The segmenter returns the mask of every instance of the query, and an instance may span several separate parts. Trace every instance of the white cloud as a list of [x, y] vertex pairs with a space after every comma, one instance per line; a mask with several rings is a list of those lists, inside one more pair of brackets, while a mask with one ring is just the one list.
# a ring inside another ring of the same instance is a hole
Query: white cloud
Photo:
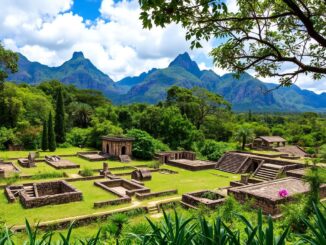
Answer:
[[[229, 71], [213, 66], [210, 58], [206, 58], [216, 42], [211, 41], [202, 43], [203, 49], [189, 50], [190, 44], [185, 39], [185, 31], [178, 25], [172, 24], [163, 29], [156, 26], [150, 30], [143, 29], [139, 16], [140, 10], [137, 0], [124, 0], [117, 2], [110, 0], [102, 0], [100, 11], [101, 15], [94, 21], [85, 20], [80, 16], [71, 12], [72, 0], [0, 0], [1, 4], [0, 13], [0, 38], [6, 47], [22, 53], [33, 61], [38, 61], [49, 66], [58, 66], [71, 57], [74, 51], [81, 51], [101, 70], [115, 80], [128, 76], [137, 75], [154, 67], [159, 68], [166, 67], [172, 59], [181, 53], [188, 51], [193, 59], [199, 61], [201, 69], [212, 69], [221, 76]], [[301, 87], [319, 91], [325, 90], [325, 80], [314, 82], [309, 78], [300, 78], [297, 83]], [[234, 12], [237, 8], [236, 0], [226, 0], [229, 10]], [[276, 80], [272, 78], [268, 82]]]
[[[2, 31], [0, 35], [0, 40], [4, 40], [6, 46], [22, 53], [33, 61], [38, 61], [49, 66], [58, 66], [64, 61], [70, 58], [74, 51], [83, 51], [86, 57], [90, 59], [96, 66], [115, 80], [117, 80], [129, 75], [137, 75], [154, 67], [166, 67], [175, 56], [189, 50], [189, 44], [185, 40], [185, 31], [178, 25], [172, 24], [163, 29], [156, 27], [150, 30], [143, 29], [139, 18], [140, 10], [137, 0], [115, 2], [111, 0], [103, 0], [100, 9], [101, 16], [96, 20], [91, 22], [69, 11], [72, 5], [72, 0], [26, 0], [13, 0], [0, 0], [5, 2], [6, 7], [0, 10], [0, 27]], [[207, 54], [211, 47], [210, 43], [205, 43], [203, 49], [191, 52], [193, 57], [205, 52]]]

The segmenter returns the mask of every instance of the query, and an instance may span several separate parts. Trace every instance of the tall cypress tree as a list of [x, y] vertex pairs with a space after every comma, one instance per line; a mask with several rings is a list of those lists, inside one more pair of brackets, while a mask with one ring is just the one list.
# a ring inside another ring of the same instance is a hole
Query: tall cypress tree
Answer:
[[48, 146], [49, 150], [53, 152], [54, 151], [56, 150], [56, 145], [55, 134], [54, 130], [53, 123], [52, 113], [50, 111], [48, 122]]
[[63, 89], [59, 88], [57, 93], [56, 104], [55, 124], [56, 143], [64, 143], [65, 141], [65, 120], [64, 103], [62, 90]]
[[42, 150], [44, 151], [48, 150], [48, 145], [49, 141], [48, 136], [48, 131], [47, 122], [48, 121], [44, 120], [43, 125], [42, 139], [41, 146]]

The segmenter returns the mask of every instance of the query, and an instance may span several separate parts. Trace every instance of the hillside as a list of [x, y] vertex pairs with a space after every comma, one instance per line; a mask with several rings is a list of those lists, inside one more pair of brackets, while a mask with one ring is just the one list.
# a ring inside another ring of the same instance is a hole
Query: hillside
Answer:
[[71, 84], [82, 89], [93, 89], [102, 91], [105, 95], [110, 96], [116, 93], [120, 93], [114, 82], [110, 77], [102, 72], [93, 65], [90, 60], [85, 58], [82, 52], [75, 52], [70, 60], [64, 62], [61, 66], [55, 67], [49, 67], [36, 62], [31, 62], [24, 56], [20, 54], [18, 64], [19, 70], [16, 74], [11, 74], [8, 79], [10, 81], [14, 81], [19, 83], [24, 82], [30, 84], [37, 84], [45, 80], [55, 79], [67, 84]]
[[267, 92], [276, 86], [275, 84], [264, 83], [246, 73], [242, 74], [238, 80], [231, 74], [227, 74], [220, 76], [211, 70], [200, 70], [196, 62], [191, 59], [188, 53], [181, 54], [172, 61], [167, 68], [161, 69], [154, 68], [135, 77], [127, 77], [115, 83], [110, 77], [99, 70], [80, 52], [75, 52], [70, 60], [57, 67], [49, 67], [36, 62], [32, 62], [22, 55], [20, 55], [19, 64], [19, 72], [10, 76], [8, 80], [13, 81], [18, 83], [25, 82], [29, 84], [37, 84], [45, 80], [56, 79], [66, 84], [72, 84], [79, 88], [100, 90], [116, 104], [125, 104], [139, 102], [150, 103], [154, 104], [165, 98], [166, 92], [171, 86], [175, 85], [187, 88], [200, 87], [221, 95], [233, 105], [233, 109], [237, 111], [246, 111], [250, 109], [253, 111], [284, 111], [288, 112], [303, 111], [309, 111], [326, 112], [326, 93], [319, 95], [311, 91], [301, 89], [295, 85]]

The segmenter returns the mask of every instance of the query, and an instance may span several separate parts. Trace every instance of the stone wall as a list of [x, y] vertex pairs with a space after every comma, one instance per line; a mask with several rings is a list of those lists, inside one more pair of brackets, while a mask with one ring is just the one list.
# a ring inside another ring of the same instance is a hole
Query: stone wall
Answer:
[[[122, 141], [111, 141], [106, 139], [102, 139], [102, 152], [114, 157], [119, 157], [119, 155], [127, 155], [131, 156], [132, 154], [132, 141], [127, 141], [129, 140], [123, 141], [123, 139], [120, 140]], [[124, 153], [123, 151], [124, 148]]]
[[[273, 215], [277, 215], [281, 213], [280, 205], [292, 202], [297, 199], [294, 198], [296, 197], [287, 197], [282, 199], [274, 200], [254, 195], [251, 195], [247, 193], [241, 191], [241, 186], [240, 189], [236, 188], [232, 189], [228, 189], [228, 195], [233, 195], [240, 203], [244, 203], [249, 200], [254, 200], [253, 207], [258, 209], [258, 208], [262, 209], [263, 213]], [[320, 198], [322, 198], [326, 197], [326, 184], [323, 184], [320, 189]], [[309, 192], [304, 192], [300, 194], [305, 194]]]
[[213, 191], [204, 190], [195, 192], [189, 193], [187, 193], [182, 195], [182, 203], [188, 204], [189, 206], [193, 206], [195, 207], [201, 204], [204, 205], [209, 208], [214, 209], [215, 207], [220, 205], [224, 203], [225, 199], [225, 198], [217, 193], [213, 193], [220, 197], [219, 198], [215, 200], [213, 200], [201, 197], [201, 195], [208, 192], [212, 192]]
[[164, 196], [177, 194], [178, 192], [178, 190], [176, 189], [172, 190], [168, 190], [159, 192], [145, 193], [136, 193], [136, 198], [140, 200], [148, 199], [150, 198]]
[[19, 196], [22, 204], [24, 208], [32, 208], [39, 207], [47, 205], [61, 204], [66, 203], [80, 201], [83, 199], [82, 193], [64, 181], [52, 181], [54, 182], [35, 183], [34, 186], [36, 194], [36, 197], [31, 197], [27, 195], [25, 191], [20, 192]]

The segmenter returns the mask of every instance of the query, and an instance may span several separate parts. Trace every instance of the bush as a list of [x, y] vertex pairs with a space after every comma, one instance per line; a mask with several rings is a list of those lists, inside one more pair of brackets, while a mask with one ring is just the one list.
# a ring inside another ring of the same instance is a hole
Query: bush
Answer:
[[70, 144], [71, 145], [76, 146], [78, 147], [83, 146], [87, 143], [87, 139], [88, 139], [90, 133], [90, 129], [86, 128], [73, 128], [66, 136], [66, 143]]
[[79, 174], [84, 177], [89, 177], [94, 175], [94, 173], [92, 169], [85, 167], [84, 169], [80, 170]]
[[206, 159], [213, 161], [217, 161], [224, 153], [228, 151], [235, 150], [236, 148], [237, 147], [233, 144], [222, 142], [217, 142], [213, 140], [205, 140], [203, 145], [201, 146], [200, 147], [200, 153], [204, 156], [208, 158]]
[[135, 138], [135, 140], [133, 143], [133, 148], [132, 152], [133, 156], [140, 159], [149, 160], [153, 158], [155, 151], [155, 149], [153, 141], [154, 141], [153, 137], [148, 134], [147, 132], [137, 129], [133, 129], [129, 131], [128, 130], [127, 136]]

